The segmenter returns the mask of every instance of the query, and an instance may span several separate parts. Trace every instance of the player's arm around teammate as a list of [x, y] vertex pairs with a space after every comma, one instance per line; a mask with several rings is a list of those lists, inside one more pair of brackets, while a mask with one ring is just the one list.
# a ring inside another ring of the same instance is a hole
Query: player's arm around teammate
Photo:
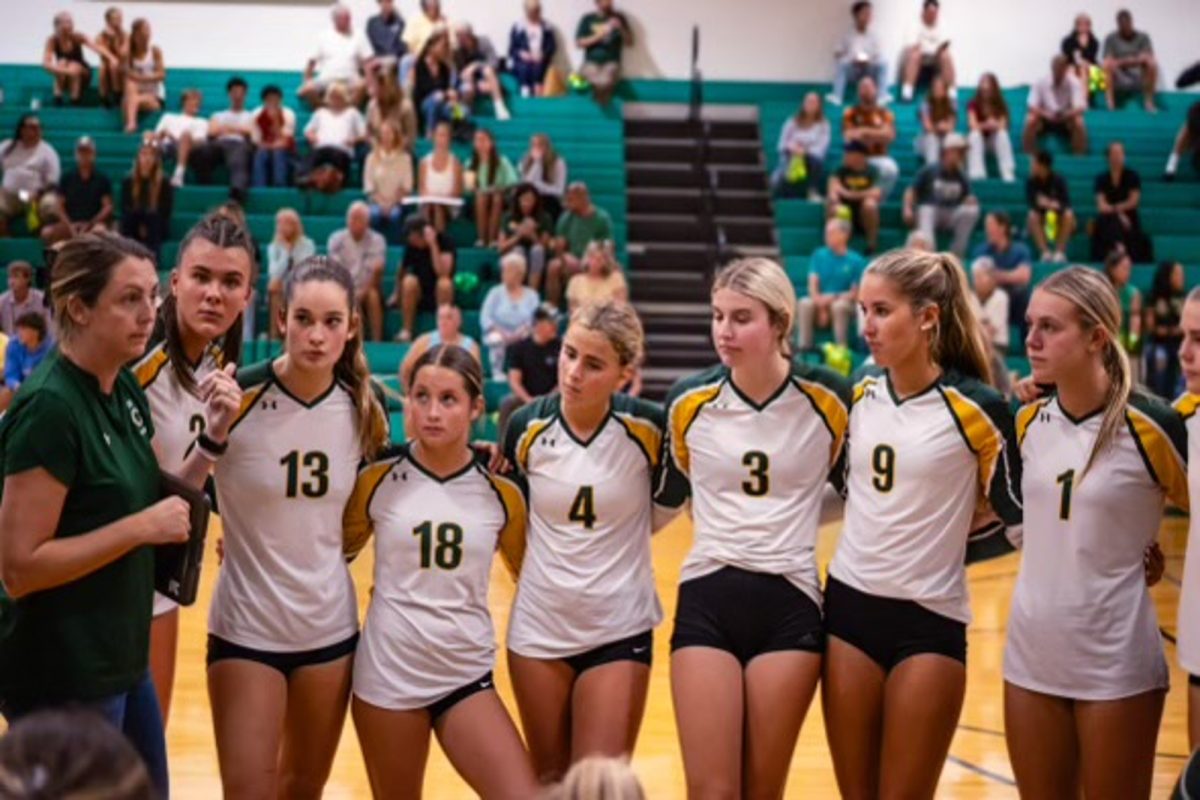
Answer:
[[655, 498], [664, 505], [680, 508], [690, 495], [695, 538], [683, 567], [671, 650], [671, 686], [690, 798], [782, 797], [795, 744], [818, 683], [824, 646], [815, 547], [824, 489], [841, 457], [850, 399], [850, 382], [832, 372], [792, 361], [789, 350], [795, 303], [793, 286], [778, 264], [764, 259], [749, 259], [731, 264], [716, 276], [712, 296], [712, 337], [722, 365], [678, 383], [667, 396], [667, 432]]
[[631, 378], [643, 352], [643, 331], [635, 311], [626, 304], [607, 303], [583, 307], [572, 315], [559, 358], [559, 392], [523, 407], [510, 420], [505, 439], [506, 456], [527, 482], [530, 511], [529, 538], [509, 627], [508, 658], [522, 725], [539, 780], [550, 783], [561, 778], [571, 763], [591, 754], [616, 756], [632, 754], [643, 715], [649, 680], [653, 629], [663, 616], [655, 590], [650, 544], [653, 527], [652, 479], [661, 441], [662, 413], [658, 406], [614, 393]]
[[[254, 255], [248, 234], [228, 217], [213, 214], [204, 218], [184, 237], [171, 278], [170, 291], [160, 307], [155, 331], [160, 337], [132, 369], [148, 399], [155, 431], [153, 445], [160, 468], [202, 489], [242, 402], [242, 392], [232, 374], [240, 354], [242, 315], [249, 299], [254, 273]], [[156, 593], [150, 643], [150, 668], [165, 724], [168, 719], [175, 673], [179, 620], [178, 607], [170, 599]]]
[[1022, 457], [1025, 512], [1023, 554], [1010, 612], [1004, 662], [1006, 735], [1013, 771], [1022, 797], [1043, 798], [1074, 796], [1136, 798], [1150, 796], [1157, 737], [1169, 677], [1156, 616], [1146, 585], [1144, 550], [1158, 535], [1165, 499], [1187, 509], [1186, 434], [1182, 417], [1164, 403], [1132, 391], [1129, 367], [1119, 341], [1120, 307], [1110, 284], [1096, 271], [1075, 267], [1051, 275], [1034, 292], [1027, 314], [1030, 326], [1026, 344], [1036, 382], [1056, 385], [1055, 396], [1022, 408], [1016, 419]]
[[[963, 267], [951, 255], [900, 250], [875, 259], [864, 274], [858, 299], [865, 314], [864, 336], [881, 373], [863, 378], [855, 387], [848, 434], [845, 522], [830, 569], [825, 591], [826, 629], [829, 635], [822, 686], [826, 730], [839, 788], [846, 798], [933, 797], [960, 714], [966, 683], [966, 630], [970, 617], [965, 571], [972, 522], [977, 508], [989, 506], [1007, 526], [1020, 526], [1019, 463], [1011, 414], [1006, 401], [986, 384], [989, 377], [988, 345], [970, 305]], [[1002, 529], [977, 549], [1011, 551]]]
[[[1200, 521], [1194, 513], [1189, 522], [1188, 543], [1178, 613], [1178, 654], [1180, 666], [1189, 674], [1188, 713], [1189, 750], [1193, 751], [1200, 747]], [[1175, 402], [1175, 408], [1184, 417], [1188, 440], [1188, 474], [1190, 499], [1200, 500], [1200, 417], [1196, 413], [1200, 406], [1200, 290], [1194, 289], [1188, 296], [1180, 319], [1184, 336], [1180, 349], [1180, 360], [1187, 391]]]
[[241, 370], [238, 377], [245, 396], [214, 474], [224, 530], [224, 561], [219, 572], [209, 616], [208, 685], [225, 798], [318, 798], [322, 793], [343, 727], [350, 690], [353, 654], [358, 640], [357, 601], [343, 554], [343, 514], [356, 482], [359, 465], [382, 447], [387, 437], [386, 418], [371, 388], [361, 345], [361, 320], [355, 309], [353, 280], [338, 262], [317, 256], [299, 264], [288, 278], [281, 323], [285, 330], [284, 353], [276, 360]]
[[515, 576], [524, 545], [527, 508], [518, 484], [486, 472], [467, 443], [472, 424], [484, 411], [481, 368], [470, 352], [455, 346], [439, 345], [425, 352], [414, 364], [407, 389], [406, 428], [414, 438], [363, 468], [346, 514], [349, 552], [361, 548], [372, 531], [375, 537], [374, 587], [356, 658], [353, 685], [353, 716], [375, 798], [420, 798], [432, 730], [452, 764], [480, 797], [525, 800], [539, 791], [530, 761], [517, 729], [494, 688], [495, 637], [487, 603], [493, 556], [499, 547]]

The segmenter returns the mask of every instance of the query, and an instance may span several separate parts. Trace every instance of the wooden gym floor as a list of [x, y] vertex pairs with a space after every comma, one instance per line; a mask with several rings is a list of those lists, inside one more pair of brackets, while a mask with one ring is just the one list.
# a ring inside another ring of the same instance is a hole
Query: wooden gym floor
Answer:
[[[939, 798], [1016, 798], [1003, 737], [1001, 662], [1007, 612], [1020, 556], [1013, 555], [973, 567], [969, 573], [974, 619], [969, 631], [969, 677], [964, 711], [939, 787]], [[205, 613], [216, 573], [214, 553], [210, 553], [199, 603], [183, 612], [176, 693], [168, 734], [174, 798], [218, 798], [220, 789], [204, 675]], [[633, 763], [651, 798], [684, 798], [684, 782], [670, 698], [668, 645], [680, 565], [690, 543], [690, 523], [682, 519], [655, 536], [653, 558], [666, 621], [656, 630], [654, 662], [648, 707]], [[787, 797], [836, 797], [836, 786], [823, 732], [819, 701], [807, 718], [791, 767]], [[1178, 670], [1173, 644], [1165, 645], [1173, 677], [1159, 741], [1154, 797], [1167, 797], [1186, 754], [1186, 676]], [[1153, 591], [1163, 629], [1173, 639], [1187, 520], [1166, 521], [1161, 540], [1168, 557], [1166, 578]], [[348, 720], [325, 797], [362, 798], [370, 795], [352, 724]], [[434, 744], [427, 772], [426, 797], [437, 800], [472, 796]], [[494, 573], [491, 601], [498, 634], [503, 638], [514, 586], [497, 563]], [[371, 581], [371, 548], [352, 566], [361, 604], [365, 606]], [[831, 558], [840, 522], [822, 529], [818, 553], [823, 566]], [[499, 658], [496, 685], [516, 718], [504, 657]]]

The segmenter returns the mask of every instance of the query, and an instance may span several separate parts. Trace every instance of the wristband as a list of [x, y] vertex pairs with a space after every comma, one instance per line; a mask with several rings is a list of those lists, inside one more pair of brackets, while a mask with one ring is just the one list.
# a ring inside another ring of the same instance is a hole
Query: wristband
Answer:
[[228, 441], [219, 444], [205, 433], [201, 432], [196, 440], [197, 447], [206, 455], [218, 457], [224, 455], [228, 447]]

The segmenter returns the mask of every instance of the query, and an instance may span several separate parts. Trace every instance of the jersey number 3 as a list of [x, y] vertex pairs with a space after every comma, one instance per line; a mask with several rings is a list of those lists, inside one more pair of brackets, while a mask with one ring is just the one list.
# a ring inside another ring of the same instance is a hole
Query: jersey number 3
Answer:
[[769, 470], [769, 457], [766, 453], [759, 451], [749, 451], [743, 456], [742, 465], [748, 468], [750, 479], [742, 482], [741, 486], [746, 496], [759, 497], [766, 495], [770, 489]]
[[[329, 491], [329, 458], [324, 452], [314, 451], [302, 454], [298, 451], [292, 451], [279, 462], [287, 468], [287, 476], [286, 497], [295, 498], [300, 494], [308, 498], [321, 498]], [[301, 481], [300, 477], [301, 467], [307, 471], [306, 479]]]
[[594, 496], [594, 488], [588, 484], [580, 488], [568, 512], [568, 521], [581, 523], [585, 529], [593, 529], [596, 519]]

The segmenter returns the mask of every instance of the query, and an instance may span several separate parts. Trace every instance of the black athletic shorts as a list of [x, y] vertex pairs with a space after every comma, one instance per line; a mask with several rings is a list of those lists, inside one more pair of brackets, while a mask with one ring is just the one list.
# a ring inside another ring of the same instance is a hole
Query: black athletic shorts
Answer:
[[730, 652], [744, 666], [757, 656], [769, 652], [787, 651], [824, 652], [824, 638], [820, 608], [812, 599], [783, 576], [754, 572], [727, 566], [711, 574], [686, 581], [680, 584], [671, 651], [694, 646], [709, 647]]
[[477, 693], [494, 689], [493, 673], [489, 670], [485, 676], [454, 691], [450, 694], [426, 707], [434, 723], [454, 706]]
[[290, 652], [275, 652], [258, 650], [238, 645], [211, 634], [208, 636], [206, 664], [211, 667], [217, 661], [237, 659], [255, 662], [279, 671], [288, 679], [296, 669], [332, 662], [355, 652], [359, 636], [357, 632], [342, 642], [313, 650]]
[[913, 601], [875, 596], [857, 590], [829, 575], [825, 590], [825, 611], [826, 633], [862, 651], [887, 672], [909, 657], [921, 654], [938, 654], [966, 663], [966, 624], [931, 611]]
[[1200, 687], [1200, 676], [1189, 674], [1188, 679], [1189, 686], [1195, 686]]
[[650, 666], [652, 661], [652, 631], [647, 631], [618, 641], [606, 644], [582, 653], [561, 659], [578, 675], [592, 668], [619, 661], [632, 661]]

